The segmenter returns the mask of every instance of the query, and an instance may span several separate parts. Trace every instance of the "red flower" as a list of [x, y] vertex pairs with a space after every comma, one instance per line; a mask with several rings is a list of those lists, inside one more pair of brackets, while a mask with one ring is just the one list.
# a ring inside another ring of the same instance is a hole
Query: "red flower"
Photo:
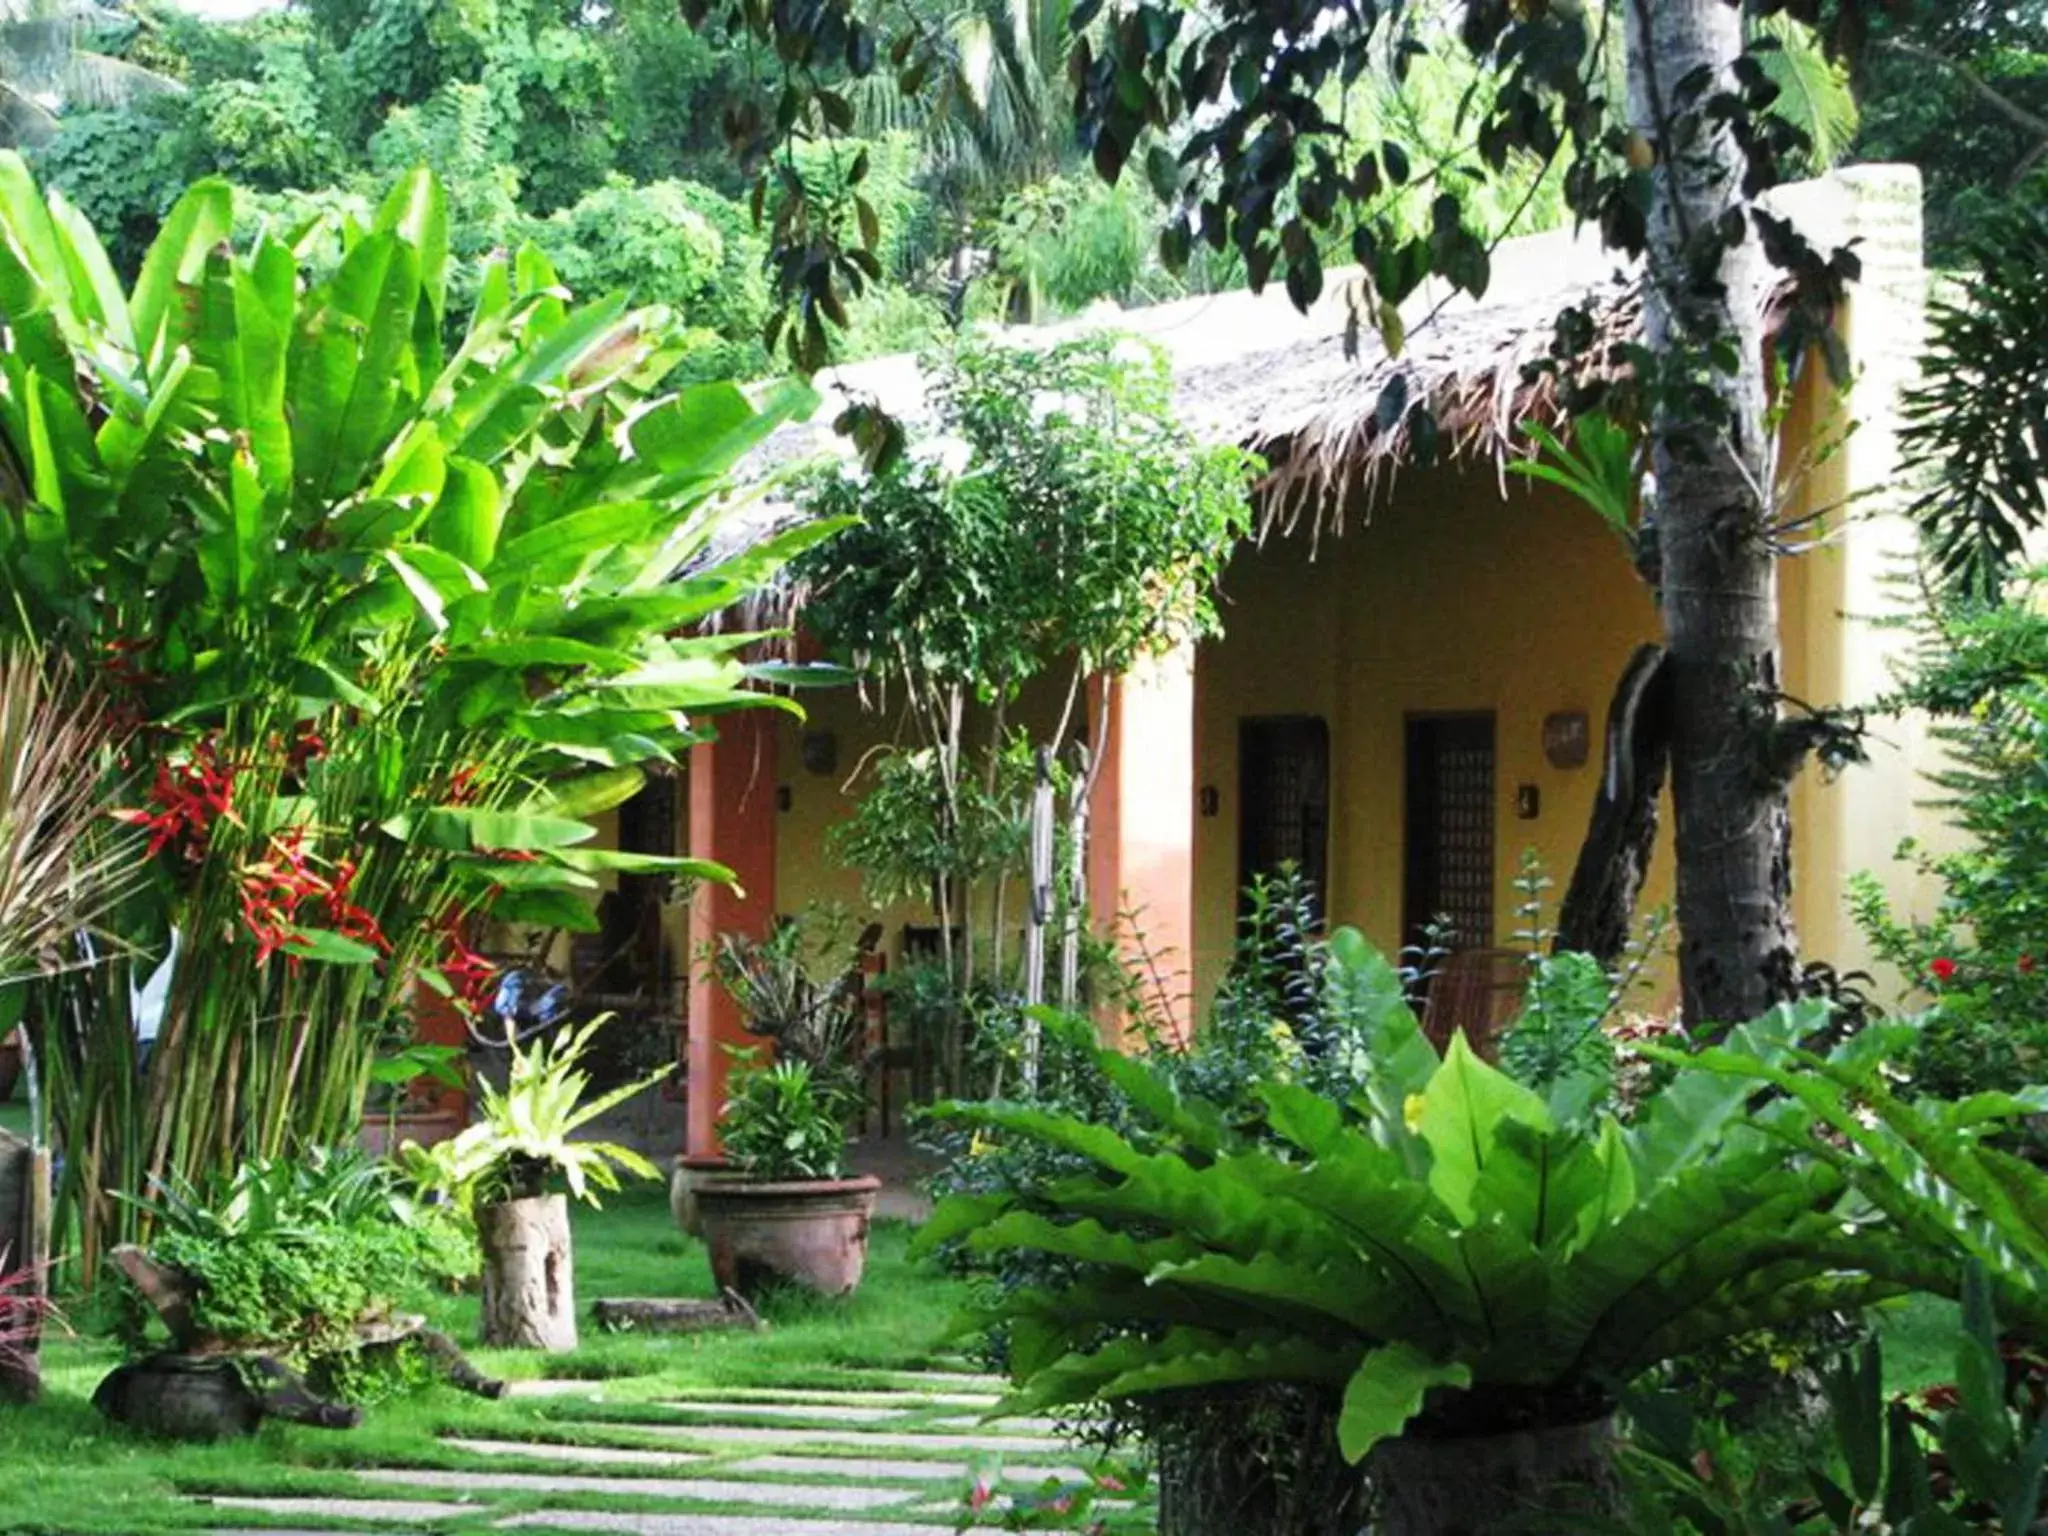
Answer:
[[337, 862], [324, 897], [324, 914], [327, 926], [346, 937], [366, 943], [388, 955], [391, 946], [375, 916], [352, 901], [352, 890], [358, 867], [355, 860], [345, 857]]
[[309, 762], [327, 756], [329, 748], [315, 721], [307, 720], [299, 723], [286, 754], [287, 768], [293, 776], [302, 778]]
[[241, 872], [243, 926], [257, 942], [259, 967], [281, 951], [296, 965], [299, 957], [291, 952], [306, 947], [303, 916], [309, 903], [316, 908], [320, 926], [388, 953], [390, 947], [374, 915], [352, 901], [351, 890], [358, 869], [354, 859], [341, 859], [331, 877], [320, 873], [306, 847], [306, 830], [295, 826], [270, 838], [267, 857], [246, 865]]
[[1957, 963], [1952, 959], [1945, 957], [1937, 957], [1930, 962], [1929, 970], [1937, 985], [1946, 985], [1954, 979], [1958, 970]]
[[471, 803], [476, 798], [476, 781], [479, 771], [478, 766], [473, 764], [458, 768], [450, 777], [444, 801], [451, 806], [462, 806]]
[[971, 1512], [978, 1513], [988, 1506], [993, 1497], [993, 1488], [987, 1479], [977, 1479], [970, 1490], [967, 1500], [968, 1507]]
[[453, 988], [457, 999], [471, 1011], [481, 1011], [498, 976], [498, 967], [487, 957], [472, 949], [464, 938], [461, 918], [451, 915], [444, 930], [445, 955], [438, 968]]
[[203, 857], [213, 822], [219, 818], [241, 826], [232, 804], [236, 769], [220, 760], [217, 744], [210, 740], [198, 743], [186, 761], [161, 760], [148, 797], [153, 808], [115, 811], [115, 818], [151, 831], [148, 853], [152, 856], [177, 843], [187, 857], [195, 861]]
[[2024, 953], [2017, 958], [2017, 969], [2020, 974], [2031, 975], [2035, 973], [2037, 966], [2035, 957], [2030, 953]]

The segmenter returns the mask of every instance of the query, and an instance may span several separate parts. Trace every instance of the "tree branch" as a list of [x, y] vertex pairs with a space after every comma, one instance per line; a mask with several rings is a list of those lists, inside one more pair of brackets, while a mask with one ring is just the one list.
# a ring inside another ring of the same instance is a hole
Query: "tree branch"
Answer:
[[2011, 122], [2044, 141], [2048, 141], [2048, 120], [2013, 101], [1986, 81], [1974, 69], [1960, 61], [1927, 46], [1902, 39], [1884, 39], [1876, 45], [1887, 51], [1919, 61], [1937, 65], [1957, 78], [1977, 97]]

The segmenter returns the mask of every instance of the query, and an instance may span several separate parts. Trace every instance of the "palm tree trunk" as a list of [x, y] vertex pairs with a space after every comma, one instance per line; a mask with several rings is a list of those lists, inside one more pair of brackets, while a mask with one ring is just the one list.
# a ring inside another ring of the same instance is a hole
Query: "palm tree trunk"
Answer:
[[[1737, 145], [1680, 86], [1703, 70], [1722, 91], [1741, 48], [1741, 12], [1722, 0], [1628, 0], [1629, 110], [1634, 126], [1655, 151], [1645, 338], [1658, 360], [1687, 359], [1689, 378], [1711, 397], [1660, 387], [1653, 399], [1651, 425], [1655, 493], [1645, 508], [1655, 519], [1672, 694], [1672, 773], [1678, 877], [1677, 903], [1685, 1016], [1692, 1027], [1733, 1025], [1765, 1010], [1781, 993], [1796, 946], [1790, 916], [1789, 822], [1785, 776], [1773, 766], [1780, 683], [1774, 558], [1768, 538], [1772, 453], [1766, 422], [1758, 240], [1754, 235], [1723, 250], [1709, 281], [1696, 272], [1697, 253], [1730, 209], [1746, 215]], [[1704, 365], [1706, 347], [1729, 343], [1734, 363], [1726, 371]]]

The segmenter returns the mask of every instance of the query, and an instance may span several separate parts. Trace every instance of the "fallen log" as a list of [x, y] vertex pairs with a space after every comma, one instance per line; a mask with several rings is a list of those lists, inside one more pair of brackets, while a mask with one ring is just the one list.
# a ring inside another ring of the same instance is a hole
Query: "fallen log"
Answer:
[[729, 1288], [718, 1299], [659, 1298], [600, 1299], [594, 1303], [593, 1317], [599, 1327], [606, 1330], [663, 1333], [691, 1333], [729, 1329], [763, 1330], [767, 1325], [745, 1299]]

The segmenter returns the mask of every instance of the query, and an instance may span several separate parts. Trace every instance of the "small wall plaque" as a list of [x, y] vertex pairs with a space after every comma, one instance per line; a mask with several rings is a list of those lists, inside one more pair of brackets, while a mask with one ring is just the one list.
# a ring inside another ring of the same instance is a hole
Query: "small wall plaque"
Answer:
[[800, 747], [802, 763], [807, 772], [816, 775], [828, 775], [836, 771], [838, 763], [838, 744], [835, 734], [826, 730], [810, 730], [803, 734]]
[[1568, 770], [1583, 767], [1588, 760], [1590, 749], [1590, 729], [1588, 715], [1583, 711], [1565, 711], [1549, 714], [1543, 722], [1542, 739], [1545, 758], [1553, 768]]

